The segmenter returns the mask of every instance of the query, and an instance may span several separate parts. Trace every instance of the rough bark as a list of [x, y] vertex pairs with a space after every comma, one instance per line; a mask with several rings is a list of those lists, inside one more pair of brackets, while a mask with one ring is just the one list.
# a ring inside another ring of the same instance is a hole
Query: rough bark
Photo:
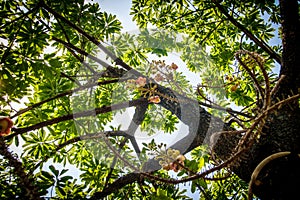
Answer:
[[[300, 110], [297, 100], [283, 107], [275, 113], [269, 116], [263, 130], [263, 133], [258, 141], [250, 150], [241, 162], [239, 166], [234, 167], [233, 170], [239, 177], [248, 182], [249, 182], [252, 174], [256, 166], [264, 159], [270, 155], [278, 152], [289, 151], [292, 155], [277, 159], [267, 164], [262, 170], [253, 185], [253, 192], [262, 199], [291, 199], [298, 194], [297, 188], [300, 184], [300, 158], [296, 155], [300, 153]], [[273, 102], [283, 99], [299, 92], [300, 84], [300, 59], [299, 28], [300, 28], [298, 12], [298, 4], [296, 0], [291, 1], [287, 0], [281, 0], [280, 2], [282, 25], [282, 31], [283, 49], [280, 75], [286, 75], [281, 83], [277, 93], [273, 100]], [[221, 139], [218, 146], [224, 147]], [[218, 156], [223, 156], [222, 153]]]
[[252, 173], [257, 165], [265, 158], [275, 153], [286, 151], [292, 152], [291, 156], [277, 159], [267, 164], [262, 170], [253, 185], [253, 192], [262, 199], [291, 199], [298, 194], [297, 188], [300, 184], [300, 161], [299, 156], [294, 156], [300, 152], [300, 137], [299, 133], [300, 127], [300, 114], [299, 109], [292, 111], [281, 111], [276, 115], [270, 116], [263, 134], [259, 141], [250, 151], [246, 160], [243, 160], [242, 164], [236, 169], [234, 171], [238, 176], [246, 181], [249, 181]]
[[[249, 181], [252, 173], [256, 166], [266, 157], [274, 153], [285, 151], [290, 151], [292, 155], [282, 158], [276, 159], [265, 166], [259, 174], [256, 181], [253, 186], [253, 192], [262, 199], [292, 199], [298, 195], [298, 188], [300, 184], [300, 158], [296, 155], [300, 153], [300, 111], [298, 101], [294, 101], [288, 105], [284, 106], [274, 114], [269, 117], [263, 130], [263, 134], [258, 143], [254, 145], [248, 154], [248, 158], [243, 161], [239, 167], [234, 169], [234, 172], [245, 181]], [[281, 0], [280, 4], [282, 31], [282, 41], [283, 45], [282, 62], [280, 74], [285, 76], [273, 101], [278, 101], [278, 99], [283, 99], [294, 94], [299, 93], [300, 83], [300, 45], [299, 41], [300, 37], [299, 30], [300, 29], [297, 0]]]
[[299, 7], [297, 0], [280, 0], [281, 23], [282, 27], [282, 45], [283, 49], [282, 56], [282, 62], [280, 74], [286, 76], [283, 81], [278, 91], [278, 97], [281, 98], [292, 93], [298, 93], [300, 85], [300, 28], [299, 15], [298, 11]]

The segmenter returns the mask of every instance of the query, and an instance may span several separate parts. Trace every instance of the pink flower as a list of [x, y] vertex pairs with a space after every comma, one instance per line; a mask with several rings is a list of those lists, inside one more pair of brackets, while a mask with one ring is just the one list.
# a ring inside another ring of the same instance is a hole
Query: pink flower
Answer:
[[151, 96], [150, 98], [149, 96], [149, 100], [148, 98], [149, 102], [154, 103], [160, 103], [160, 101], [161, 101], [159, 96]]
[[146, 78], [142, 77], [140, 77], [136, 80], [136, 85], [137, 83], [138, 87], [142, 87], [145, 86], [146, 82]]

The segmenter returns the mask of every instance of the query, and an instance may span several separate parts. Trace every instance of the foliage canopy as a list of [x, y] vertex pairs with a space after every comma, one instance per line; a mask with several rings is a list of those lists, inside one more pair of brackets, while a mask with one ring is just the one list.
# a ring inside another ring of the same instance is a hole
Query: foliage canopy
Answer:
[[[194, 146], [194, 139], [177, 152], [175, 147], [182, 143], [159, 144], [159, 138], [184, 139], [182, 131], [190, 132], [214, 126], [210, 131], [204, 131], [210, 139], [213, 134], [225, 131], [247, 135], [250, 129], [253, 133], [245, 147], [260, 136], [268, 114], [284, 104], [298, 98], [299, 93], [276, 104], [270, 104], [280, 81], [279, 67], [282, 63], [282, 43], [277, 39], [283, 35], [280, 26], [280, 5], [270, 0], [225, 1], [171, 0], [132, 0], [131, 14], [140, 29], [138, 33], [123, 33], [121, 22], [113, 15], [102, 10], [100, 4], [81, 0], [36, 0], [18, 1], [1, 0], [1, 21], [0, 109], [1, 115], [10, 117], [15, 123], [10, 136], [1, 137], [1, 188], [0, 195], [2, 199], [23, 198], [37, 199], [47, 197], [54, 199], [96, 199], [102, 197], [114, 199], [189, 199], [187, 193], [201, 192], [199, 199], [247, 199], [248, 184], [230, 171], [239, 165], [222, 165], [224, 158], [215, 155], [209, 142], [201, 142]], [[150, 172], [145, 170], [150, 161], [162, 165]], [[70, 166], [75, 167], [79, 176], [75, 177], [69, 171]], [[186, 159], [180, 164], [177, 157], [188, 152]], [[190, 77], [191, 72], [200, 79], [195, 85]], [[20, 157], [10, 149], [21, 149]], [[211, 117], [215, 122], [200, 123]], [[178, 153], [169, 155], [168, 147]], [[166, 166], [173, 167], [174, 171], [164, 170]], [[191, 183], [185, 187], [176, 183]], [[267, 115], [259, 115], [268, 109]], [[134, 135], [137, 130], [139, 135]]]

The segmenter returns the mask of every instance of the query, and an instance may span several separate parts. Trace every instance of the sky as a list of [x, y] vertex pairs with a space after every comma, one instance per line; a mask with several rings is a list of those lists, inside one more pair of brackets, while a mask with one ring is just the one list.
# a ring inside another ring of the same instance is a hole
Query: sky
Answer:
[[123, 30], [125, 32], [127, 31], [129, 32], [137, 30], [137, 27], [135, 23], [131, 19], [133, 18], [130, 16], [131, 0], [94, 0], [94, 1], [99, 3], [100, 7], [102, 10], [112, 14], [115, 14], [120, 21], [121, 21], [123, 28], [122, 32]]

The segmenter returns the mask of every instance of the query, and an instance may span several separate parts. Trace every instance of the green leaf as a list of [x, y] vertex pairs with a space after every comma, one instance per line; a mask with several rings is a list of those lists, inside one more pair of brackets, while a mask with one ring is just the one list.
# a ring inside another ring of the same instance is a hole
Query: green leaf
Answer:
[[44, 178], [48, 179], [48, 181], [52, 181], [50, 182], [54, 181], [54, 177], [48, 172], [46, 171], [42, 171], [41, 173]]
[[205, 159], [202, 157], [201, 157], [198, 162], [199, 162], [198, 165], [198, 169], [200, 169], [204, 166], [205, 162]]
[[56, 187], [55, 190], [57, 192], [58, 196], [62, 198], [63, 197], [65, 197], [66, 193], [62, 187]]
[[60, 182], [66, 183], [68, 181], [74, 178], [71, 176], [65, 176], [60, 178]]
[[64, 169], [60, 172], [60, 176], [64, 174], [68, 171], [68, 169]]
[[56, 170], [54, 166], [52, 165], [50, 165], [49, 168], [52, 173], [57, 177], [59, 176], [59, 170]]

